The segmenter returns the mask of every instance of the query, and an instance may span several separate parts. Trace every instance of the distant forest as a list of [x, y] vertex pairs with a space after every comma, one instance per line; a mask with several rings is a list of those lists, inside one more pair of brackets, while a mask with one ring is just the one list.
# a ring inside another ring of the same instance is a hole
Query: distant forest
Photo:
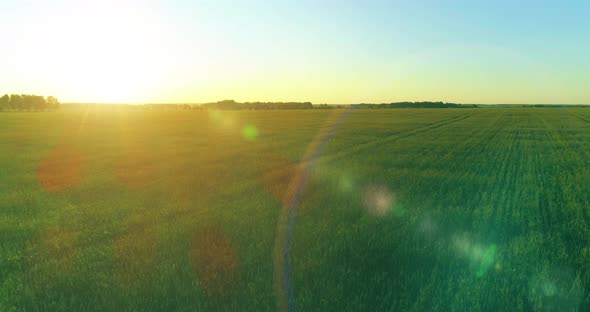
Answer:
[[469, 108], [478, 107], [478, 105], [472, 104], [466, 105], [462, 104], [438, 102], [402, 102], [378, 104], [343, 104], [339, 105], [333, 104], [313, 104], [309, 102], [237, 102], [233, 100], [223, 100], [218, 102], [199, 104], [144, 104], [142, 108], [155, 109], [206, 109], [229, 110], [281, 110], [304, 109], [323, 109], [346, 108], [350, 107], [364, 109], [405, 108]]
[[378, 108], [473, 108], [479, 106], [475, 104], [459, 104], [455, 103], [435, 102], [431, 102], [425, 101], [423, 102], [400, 102], [377, 104], [367, 104], [363, 103], [359, 104], [353, 104], [350, 106], [357, 108], [369, 108], [373, 109]]
[[310, 102], [237, 102], [233, 100], [225, 100], [211, 103], [191, 104], [123, 104], [79, 103], [70, 103], [60, 104], [58, 100], [52, 96], [45, 97], [34, 95], [22, 95], [16, 94], [10, 95], [6, 94], [0, 98], [0, 111], [35, 111], [54, 110], [61, 107], [65, 109], [76, 108], [86, 108], [91, 107], [103, 109], [134, 109], [157, 110], [277, 110], [322, 109], [354, 108], [357, 109], [389, 109], [420, 108], [476, 108], [480, 107], [493, 108], [512, 108], [521, 107], [525, 108], [576, 107], [589, 108], [590, 106], [586, 105], [556, 104], [552, 105], [544, 104], [488, 104], [484, 105], [474, 104], [459, 104], [455, 103], [423, 101], [419, 102], [398, 102], [375, 104], [371, 103], [349, 104], [313, 104]]
[[46, 98], [42, 96], [37, 95], [17, 94], [12, 94], [10, 95], [6, 94], [0, 97], [0, 111], [37, 111], [54, 110], [58, 108], [60, 104], [56, 97], [50, 96]]
[[250, 102], [240, 103], [233, 100], [225, 100], [212, 103], [208, 103], [199, 105], [203, 108], [208, 109], [233, 110], [264, 110], [287, 109], [310, 109], [314, 108], [312, 102]]
[[250, 102], [240, 103], [233, 100], [224, 100], [219, 102], [203, 104], [202, 103], [201, 108], [210, 109], [233, 110], [241, 110], [245, 109], [252, 110], [285, 109], [324, 109], [350, 107], [357, 108], [369, 108], [373, 109], [378, 108], [470, 108], [477, 107], [477, 105], [465, 105], [453, 103], [437, 102], [402, 102], [378, 104], [367, 104], [363, 103], [359, 104], [343, 105], [332, 105], [324, 104], [314, 105], [310, 102]]

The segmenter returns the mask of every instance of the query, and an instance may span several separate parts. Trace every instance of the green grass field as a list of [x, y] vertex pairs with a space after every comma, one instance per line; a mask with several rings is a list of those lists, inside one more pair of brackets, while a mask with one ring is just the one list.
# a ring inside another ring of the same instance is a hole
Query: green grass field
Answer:
[[[65, 110], [49, 113], [0, 113], [0, 311], [117, 311], [140, 310], [183, 311], [270, 311], [286, 307], [285, 278], [291, 281], [294, 305], [301, 311], [590, 311], [590, 110], [575, 108], [435, 109], [251, 111], [228, 112], [115, 110], [109, 109]], [[296, 212], [290, 248], [290, 273], [286, 278], [280, 258], [288, 215], [297, 185], [305, 185]]]

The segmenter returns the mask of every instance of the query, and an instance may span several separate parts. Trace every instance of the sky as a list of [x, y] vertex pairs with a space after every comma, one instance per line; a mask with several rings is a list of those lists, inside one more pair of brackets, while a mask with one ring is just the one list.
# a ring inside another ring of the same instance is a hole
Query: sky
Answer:
[[398, 1], [296, 0], [292, 1], [106, 0], [99, 1], [65, 0], [46, 1], [0, 0], [0, 93], [26, 93], [55, 96], [63, 102], [158, 103], [199, 103], [230, 99], [238, 101], [305, 101], [334, 104], [409, 101], [436, 101], [491, 104], [590, 104], [590, 18], [590, 1], [497, 1]]

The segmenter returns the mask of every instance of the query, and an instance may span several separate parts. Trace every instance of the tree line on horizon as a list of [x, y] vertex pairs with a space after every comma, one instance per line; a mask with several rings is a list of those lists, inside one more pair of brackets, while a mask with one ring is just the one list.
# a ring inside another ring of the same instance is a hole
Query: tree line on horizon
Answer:
[[304, 109], [327, 108], [340, 108], [345, 106], [339, 105], [328, 105], [324, 104], [318, 105], [314, 105], [310, 102], [237, 102], [233, 100], [222, 100], [222, 101], [207, 103], [177, 104], [173, 103], [165, 104], [112, 104], [88, 103], [66, 103], [61, 106], [64, 108], [86, 108], [90, 106], [97, 108], [112, 109], [120, 109], [118, 108], [133, 109], [162, 110], [243, 110], [259, 110]]
[[245, 102], [241, 103], [233, 100], [224, 100], [216, 102], [201, 104], [194, 108], [199, 109], [239, 110], [264, 110], [287, 109], [320, 109], [343, 108], [349, 107], [358, 108], [376, 108], [380, 109], [385, 108], [469, 108], [480, 107], [475, 104], [461, 104], [453, 103], [424, 101], [420, 102], [398, 102], [375, 104], [369, 104], [365, 103], [344, 105], [328, 104], [313, 104], [310, 102]]
[[50, 96], [46, 98], [42, 96], [37, 95], [19, 94], [5, 94], [0, 97], [0, 111], [39, 111], [54, 110], [59, 108], [60, 104], [57, 98]]
[[201, 108], [208, 109], [233, 110], [262, 110], [285, 109], [313, 109], [314, 107], [311, 102], [246, 102], [242, 103], [231, 100], [223, 100], [218, 102], [201, 104]]
[[[310, 102], [238, 102], [234, 100], [224, 100], [210, 103], [162, 104], [112, 104], [90, 103], [69, 103], [61, 104], [55, 97], [51, 96], [45, 97], [36, 95], [18, 94], [6, 94], [0, 97], [0, 112], [5, 111], [40, 111], [55, 110], [59, 108], [86, 108], [90, 106], [103, 109], [137, 109], [160, 110], [206, 110], [210, 109], [217, 110], [284, 110], [307, 109], [336, 109], [340, 108], [373, 109], [418, 108], [476, 108], [481, 107], [479, 104], [463, 104], [444, 102], [421, 101], [417, 102], [406, 101], [402, 102], [380, 103], [338, 104], [314, 104]], [[562, 104], [487, 104], [482, 107], [524, 107], [530, 108], [571, 107], [589, 108], [590, 105]]]
[[357, 104], [350, 105], [355, 108], [472, 108], [479, 106], [475, 104], [466, 104], [448, 103], [440, 101], [438, 102], [425, 101], [419, 102], [410, 102], [407, 101], [403, 102], [397, 102], [377, 104], [369, 104], [365, 103]]
[[463, 104], [440, 102], [431, 102], [427, 101], [417, 102], [397, 102], [376, 104], [372, 103], [348, 104], [313, 104], [310, 102], [238, 102], [234, 100], [224, 100], [215, 102], [198, 104], [112, 104], [86, 103], [68, 103], [61, 105], [56, 98], [51, 96], [46, 99], [41, 96], [29, 95], [4, 95], [0, 100], [0, 111], [5, 110], [37, 110], [56, 109], [60, 107], [67, 108], [86, 108], [91, 105], [96, 108], [109, 109], [118, 109], [122, 108], [129, 109], [171, 110], [277, 110], [320, 109], [331, 109], [344, 108], [367, 109], [410, 108], [469, 108], [480, 107], [476, 104]]
[[254, 110], [285, 109], [324, 109], [349, 107], [358, 108], [376, 108], [380, 109], [387, 108], [472, 108], [479, 106], [475, 104], [460, 104], [454, 103], [422, 101], [423, 102], [397, 102], [377, 104], [369, 104], [365, 103], [345, 105], [312, 104], [311, 102], [248, 102], [242, 103], [231, 100], [218, 101], [218, 102], [202, 104], [200, 106], [201, 109], [237, 110], [248, 109]]

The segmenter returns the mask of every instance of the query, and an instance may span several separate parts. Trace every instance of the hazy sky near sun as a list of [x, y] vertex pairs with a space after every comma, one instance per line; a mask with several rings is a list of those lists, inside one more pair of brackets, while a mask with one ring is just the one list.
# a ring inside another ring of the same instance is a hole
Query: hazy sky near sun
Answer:
[[590, 103], [590, 18], [590, 4], [586, 1], [476, 1], [357, 1], [335, 0], [252, 1], [194, 0], [141, 1], [109, 0], [96, 1], [68, 0], [45, 1], [1, 0], [0, 5], [0, 93], [30, 93], [56, 96], [63, 102], [205, 102], [229, 99], [240, 101], [311, 101], [315, 103], [344, 103], [437, 100], [466, 103]]

